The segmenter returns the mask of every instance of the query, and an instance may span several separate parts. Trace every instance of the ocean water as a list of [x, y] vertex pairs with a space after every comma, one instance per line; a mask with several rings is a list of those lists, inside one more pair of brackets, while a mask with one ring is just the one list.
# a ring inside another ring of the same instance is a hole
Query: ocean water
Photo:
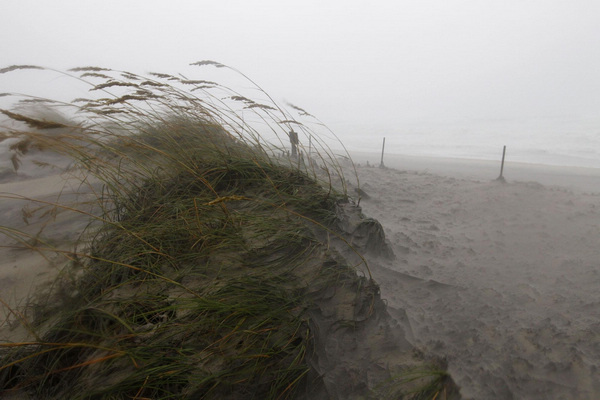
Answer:
[[352, 134], [339, 134], [340, 138], [349, 150], [358, 151], [381, 152], [383, 140], [385, 136], [385, 152], [390, 153], [410, 155], [489, 160], [501, 160], [504, 145], [507, 147], [506, 154], [507, 161], [560, 166], [569, 166], [593, 168], [600, 168], [600, 119], [596, 121], [577, 121], [552, 124], [531, 122], [526, 124], [493, 124], [482, 126], [438, 126], [408, 129], [366, 136]]
[[[326, 129], [311, 126], [324, 142], [338, 153], [343, 154], [335, 135], [350, 152], [362, 152], [381, 153], [383, 140], [385, 137], [385, 154], [499, 161], [502, 156], [503, 146], [507, 146], [506, 155], [507, 162], [579, 167], [600, 169], [600, 112], [598, 118], [535, 118], [516, 120], [488, 120], [460, 122], [414, 123], [405, 125], [395, 124], [393, 128], [386, 126], [373, 128], [368, 119], [359, 127], [342, 124], [329, 124], [335, 136]], [[265, 140], [278, 146], [288, 146], [286, 132], [278, 132], [279, 137], [273, 135], [272, 130], [266, 128], [259, 120], [255, 127], [261, 134]], [[11, 168], [9, 147], [15, 140], [0, 140], [0, 169]], [[301, 142], [303, 146], [308, 146], [307, 134], [301, 134]], [[245, 122], [253, 124], [249, 118]]]

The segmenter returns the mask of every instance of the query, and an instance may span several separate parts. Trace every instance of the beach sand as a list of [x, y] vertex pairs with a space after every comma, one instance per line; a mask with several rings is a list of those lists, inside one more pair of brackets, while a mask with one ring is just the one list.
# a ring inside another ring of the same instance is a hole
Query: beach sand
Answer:
[[[397, 257], [393, 262], [372, 261], [375, 279], [381, 284], [382, 296], [391, 308], [405, 312], [411, 325], [413, 343], [426, 350], [448, 358], [450, 372], [466, 398], [481, 399], [600, 399], [600, 307], [600, 171], [567, 168], [506, 164], [504, 174], [507, 183], [496, 181], [500, 164], [470, 160], [431, 160], [406, 157], [388, 157], [385, 164], [401, 167], [397, 169], [365, 168], [364, 158], [358, 170], [362, 188], [367, 195], [361, 202], [364, 214], [380, 220]], [[370, 164], [379, 165], [378, 156], [372, 156]]]
[[[80, 180], [66, 172], [68, 163], [64, 158], [49, 152], [40, 152], [24, 158], [18, 173], [13, 173], [8, 167], [6, 162], [0, 164], [4, 172], [0, 181], [0, 297], [5, 304], [0, 309], [0, 321], [13, 319], [10, 309], [25, 306], [29, 298], [39, 293], [45, 285], [52, 284], [69, 258], [59, 251], [74, 251], [74, 245], [90, 222], [89, 216], [84, 213], [91, 211], [93, 204], [86, 204], [86, 195], [91, 201], [89, 186], [81, 184]], [[41, 167], [31, 161], [42, 161], [52, 166]], [[64, 206], [68, 207], [72, 206], [83, 213], [67, 210]], [[4, 337], [2, 329], [7, 327], [0, 323], [0, 337]], [[56, 249], [60, 252], [44, 250], [49, 248]], [[15, 332], [10, 335], [15, 338]]]
[[[372, 272], [393, 317], [408, 320], [407, 339], [426, 352], [447, 358], [450, 373], [467, 399], [585, 399], [600, 398], [600, 297], [600, 172], [589, 170], [507, 164], [505, 170], [506, 184], [495, 181], [499, 171], [499, 164], [480, 161], [431, 159], [412, 157], [387, 157], [385, 169], [366, 167], [366, 159], [378, 166], [378, 155], [355, 155], [362, 189], [366, 192], [360, 203], [365, 214], [380, 221], [396, 255], [395, 261], [370, 256]], [[0, 249], [0, 290], [3, 300], [13, 306], [23, 304], [36, 287], [52, 280], [65, 260], [49, 254], [50, 262], [38, 255], [8, 247]], [[59, 196], [66, 200], [82, 187], [63, 182], [58, 174], [31, 168], [22, 170], [25, 176], [7, 176], [0, 185], [0, 192], [53, 201]], [[44, 236], [56, 246], [68, 248], [81, 233], [88, 221], [83, 215], [66, 214], [44, 229]], [[0, 199], [1, 225], [18, 227], [34, 234], [42, 227], [34, 220], [25, 225], [21, 210], [26, 201], [4, 198]], [[11, 238], [2, 237], [2, 246], [11, 245]], [[9, 312], [4, 306], [1, 317], [9, 316]]]

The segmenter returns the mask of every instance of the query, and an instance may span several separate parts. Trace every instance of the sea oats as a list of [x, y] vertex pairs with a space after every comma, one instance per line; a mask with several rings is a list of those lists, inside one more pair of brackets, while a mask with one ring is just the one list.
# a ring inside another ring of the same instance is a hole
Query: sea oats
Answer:
[[96, 108], [105, 106], [107, 101], [111, 100], [109, 99], [100, 99], [102, 100], [95, 101], [91, 101], [80, 107], [80, 111], [83, 112], [96, 109]]
[[314, 117], [314, 116], [303, 109], [288, 102], [287, 105], [292, 108], [299, 112], [300, 115]]
[[263, 104], [255, 103], [252, 103], [243, 108], [249, 109], [260, 108], [258, 109], [272, 110], [276, 111], [277, 109], [271, 106]]
[[99, 90], [103, 89], [117, 86], [122, 87], [139, 87], [139, 85], [134, 83], [128, 82], [114, 81], [110, 81], [100, 84], [99, 84], [93, 87], [90, 91]]
[[113, 78], [107, 75], [94, 72], [86, 72], [80, 76], [81, 78], [90, 77], [105, 79], [111, 79]]
[[201, 80], [180, 80], [181, 83], [185, 85], [217, 85], [217, 83], [216, 82]]
[[22, 70], [33, 69], [42, 70], [45, 68], [41, 67], [32, 65], [15, 65], [11, 66], [0, 69], [0, 74], [1, 74], [16, 70]]
[[154, 96], [154, 94], [152, 91], [145, 88], [137, 88], [133, 93], [133, 94], [142, 96], [145, 95], [150, 96]]
[[121, 76], [125, 78], [125, 79], [136, 80], [140, 80], [140, 78], [138, 75], [131, 73], [127, 72], [123, 72], [122, 74], [121, 72]]
[[186, 112], [192, 110], [192, 107], [187, 106], [183, 105], [173, 104], [175, 105], [170, 105], [170, 108], [176, 110], [180, 110]]
[[32, 143], [30, 139], [24, 139], [12, 144], [9, 147], [10, 150], [16, 151], [22, 154], [26, 154], [30, 148]]
[[156, 76], [156, 77], [165, 79], [168, 78], [173, 78], [173, 76], [168, 74], [152, 72], [150, 72], [149, 75]]
[[[98, 90], [114, 87], [115, 94], [94, 91], [70, 103], [84, 123], [58, 121], [82, 128], [73, 135], [67, 128], [48, 135], [19, 123], [11, 137], [13, 167], [24, 169], [19, 156], [42, 145], [66, 153], [73, 162], [69, 175], [81, 168], [82, 184], [97, 196], [98, 213], [87, 212], [77, 204], [63, 207], [93, 218], [94, 223], [77, 244], [77, 254], [69, 252], [69, 268], [76, 267], [79, 277], [61, 279], [56, 298], [44, 295], [36, 311], [44, 320], [29, 331], [41, 341], [9, 344], [20, 351], [0, 352], [0, 393], [7, 385], [37, 393], [40, 398], [112, 397], [117, 398], [248, 398], [292, 398], [309, 390], [310, 377], [322, 373], [311, 369], [310, 353], [322, 354], [314, 349], [311, 312], [305, 308], [325, 290], [341, 283], [345, 292], [368, 282], [348, 266], [329, 258], [329, 240], [322, 247], [318, 238], [337, 232], [338, 202], [348, 203], [345, 180], [334, 156], [326, 147], [308, 153], [299, 153], [297, 158], [281, 155], [289, 140], [284, 124], [302, 125], [271, 100], [253, 100], [214, 82], [156, 73], [149, 78], [115, 70], [105, 78], [95, 67], [80, 68], [87, 77], [107, 79], [89, 87]], [[361, 315], [360, 321], [341, 321], [345, 326], [360, 327], [374, 293], [356, 292], [362, 307], [343, 316]], [[8, 116], [28, 124], [51, 124], [33, 111], [14, 111]], [[194, 65], [226, 66], [212, 61], [201, 61]], [[338, 176], [343, 193], [332, 187]], [[312, 281], [309, 297], [300, 297]], [[301, 127], [302, 134], [313, 135], [308, 128]], [[24, 219], [32, 219], [26, 208]], [[206, 89], [195, 96], [189, 92]], [[243, 106], [255, 112], [241, 112]], [[325, 171], [319, 183], [319, 169]], [[263, 96], [270, 97], [254, 84]]]
[[103, 115], [121, 114], [125, 114], [129, 112], [129, 111], [121, 109], [109, 108], [106, 109], [94, 110], [92, 112]]
[[118, 98], [112, 99], [107, 100], [105, 104], [107, 105], [120, 104], [131, 100], [142, 101], [148, 100], [151, 98], [148, 96], [141, 96], [129, 95], [125, 95]]
[[229, 98], [235, 101], [240, 101], [245, 102], [250, 104], [254, 103], [254, 101], [250, 99], [243, 96], [237, 95], [233, 95], [235, 96], [230, 96]]
[[0, 113], [2, 113], [12, 119], [18, 121], [26, 123], [29, 127], [40, 129], [52, 129], [68, 127], [68, 126], [61, 123], [56, 122], [52, 121], [45, 121], [32, 118], [26, 116], [21, 114], [11, 112], [6, 110], [0, 109]]
[[278, 122], [280, 124], [295, 124], [303, 126], [305, 125], [301, 123], [301, 122], [293, 120], [283, 120]]
[[[107, 103], [105, 102], [111, 99], [105, 98], [101, 98], [103, 99], [91, 100], [87, 101], [84, 105], [80, 107], [81, 110], [85, 110], [91, 108], [103, 106]], [[84, 100], [86, 99], [82, 99], [80, 100]]]
[[142, 86], [146, 86], [163, 87], [168, 87], [169, 85], [158, 82], [147, 80], [142, 82], [138, 85]]
[[193, 63], [192, 63], [189, 65], [198, 66], [211, 65], [216, 67], [217, 68], [223, 68], [227, 67], [227, 66], [221, 63], [215, 61], [209, 60], [202, 60], [204, 61], [200, 61]]
[[96, 67], [88, 66], [86, 67], [78, 67], [70, 69], [67, 71], [76, 72], [90, 72], [108, 71], [112, 71], [112, 69], [106, 68]]

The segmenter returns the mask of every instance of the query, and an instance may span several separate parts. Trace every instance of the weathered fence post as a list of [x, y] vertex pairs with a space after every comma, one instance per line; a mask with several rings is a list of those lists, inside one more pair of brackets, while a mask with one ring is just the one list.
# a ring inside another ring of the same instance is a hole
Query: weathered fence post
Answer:
[[384, 164], [383, 160], [384, 156], [385, 142], [385, 136], [383, 139], [382, 153], [381, 156], [380, 168], [384, 168], [385, 167]]
[[500, 181], [505, 181], [504, 177], [503, 176], [503, 172], [505, 159], [506, 149], [506, 145], [504, 145], [503, 150], [501, 165], [501, 168], [499, 177], [496, 179]]

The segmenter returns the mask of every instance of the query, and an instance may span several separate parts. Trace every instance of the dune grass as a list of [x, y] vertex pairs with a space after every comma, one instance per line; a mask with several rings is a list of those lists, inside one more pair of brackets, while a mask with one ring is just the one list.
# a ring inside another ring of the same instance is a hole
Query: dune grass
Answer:
[[[30, 338], [19, 342], [0, 342], [0, 386], [5, 394], [26, 393], [41, 399], [198, 399], [282, 399], [306, 396], [315, 378], [309, 362], [315, 351], [311, 324], [306, 312], [312, 305], [307, 292], [358, 280], [354, 267], [339, 262], [339, 257], [317, 237], [331, 235], [346, 242], [336, 228], [337, 204], [349, 201], [344, 174], [327, 142], [256, 87], [270, 101], [257, 102], [215, 82], [159, 73], [147, 76], [95, 67], [77, 68], [64, 72], [33, 66], [12, 66], [0, 70], [0, 74], [30, 71], [63, 75], [89, 85], [91, 97], [65, 102], [17, 94], [4, 94], [19, 101], [15, 110], [0, 109], [12, 123], [4, 125], [3, 139], [11, 139], [12, 163], [17, 170], [29, 152], [55, 152], [72, 162], [66, 174], [77, 176], [86, 191], [93, 194], [92, 212], [81, 204], [64, 204], [32, 200], [43, 210], [77, 213], [91, 222], [77, 250], [53, 249], [40, 231], [36, 236], [4, 226], [0, 230], [27, 248], [44, 253], [60, 253], [68, 263], [59, 280], [48, 291], [31, 300], [25, 310], [11, 310], [13, 321], [26, 327]], [[287, 132], [292, 129], [301, 132], [300, 156], [289, 157]], [[230, 68], [212, 61], [194, 63], [199, 67]], [[365, 275], [371, 274], [361, 255]], [[239, 115], [243, 109], [255, 118]], [[292, 106], [295, 111], [307, 115], [300, 107]]]
[[[6, 391], [25, 390], [44, 398], [291, 398], [309, 371], [304, 358], [311, 347], [310, 333], [303, 311], [308, 305], [301, 294], [311, 276], [300, 270], [313, 253], [323, 252], [307, 224], [313, 221], [324, 229], [335, 220], [335, 204], [346, 196], [317, 181], [342, 172], [328, 148], [318, 148], [319, 139], [311, 137], [311, 158], [293, 159], [285, 156], [285, 130], [304, 127], [276, 105], [259, 104], [211, 81], [193, 81], [164, 74], [143, 78], [137, 74], [86, 67], [64, 73], [77, 79], [99, 79], [104, 82], [91, 84], [90, 93], [99, 91], [108, 96], [60, 103], [23, 95], [25, 103], [48, 104], [72, 115], [75, 122], [56, 121], [56, 112], [26, 114], [27, 108], [0, 111], [21, 126], [4, 131], [5, 138], [18, 139], [11, 147], [15, 169], [30, 150], [55, 151], [73, 160], [72, 171], [84, 172], [82, 181], [97, 193], [96, 213], [88, 215], [95, 222], [85, 252], [66, 254], [78, 277], [58, 284], [47, 301], [34, 304], [34, 319], [26, 323], [34, 341], [0, 344], [5, 349], [0, 370], [1, 385]], [[266, 142], [258, 130], [240, 119], [230, 104], [238, 102], [256, 114], [280, 140], [275, 146]], [[18, 66], [4, 69], [3, 73], [34, 67]], [[53, 250], [39, 244], [38, 251]], [[223, 100], [223, 92], [229, 92], [228, 102]], [[52, 207], [66, 209], [60, 204], [48, 204]], [[127, 92], [108, 93], [116, 88]], [[193, 86], [189, 91], [177, 86]]]

